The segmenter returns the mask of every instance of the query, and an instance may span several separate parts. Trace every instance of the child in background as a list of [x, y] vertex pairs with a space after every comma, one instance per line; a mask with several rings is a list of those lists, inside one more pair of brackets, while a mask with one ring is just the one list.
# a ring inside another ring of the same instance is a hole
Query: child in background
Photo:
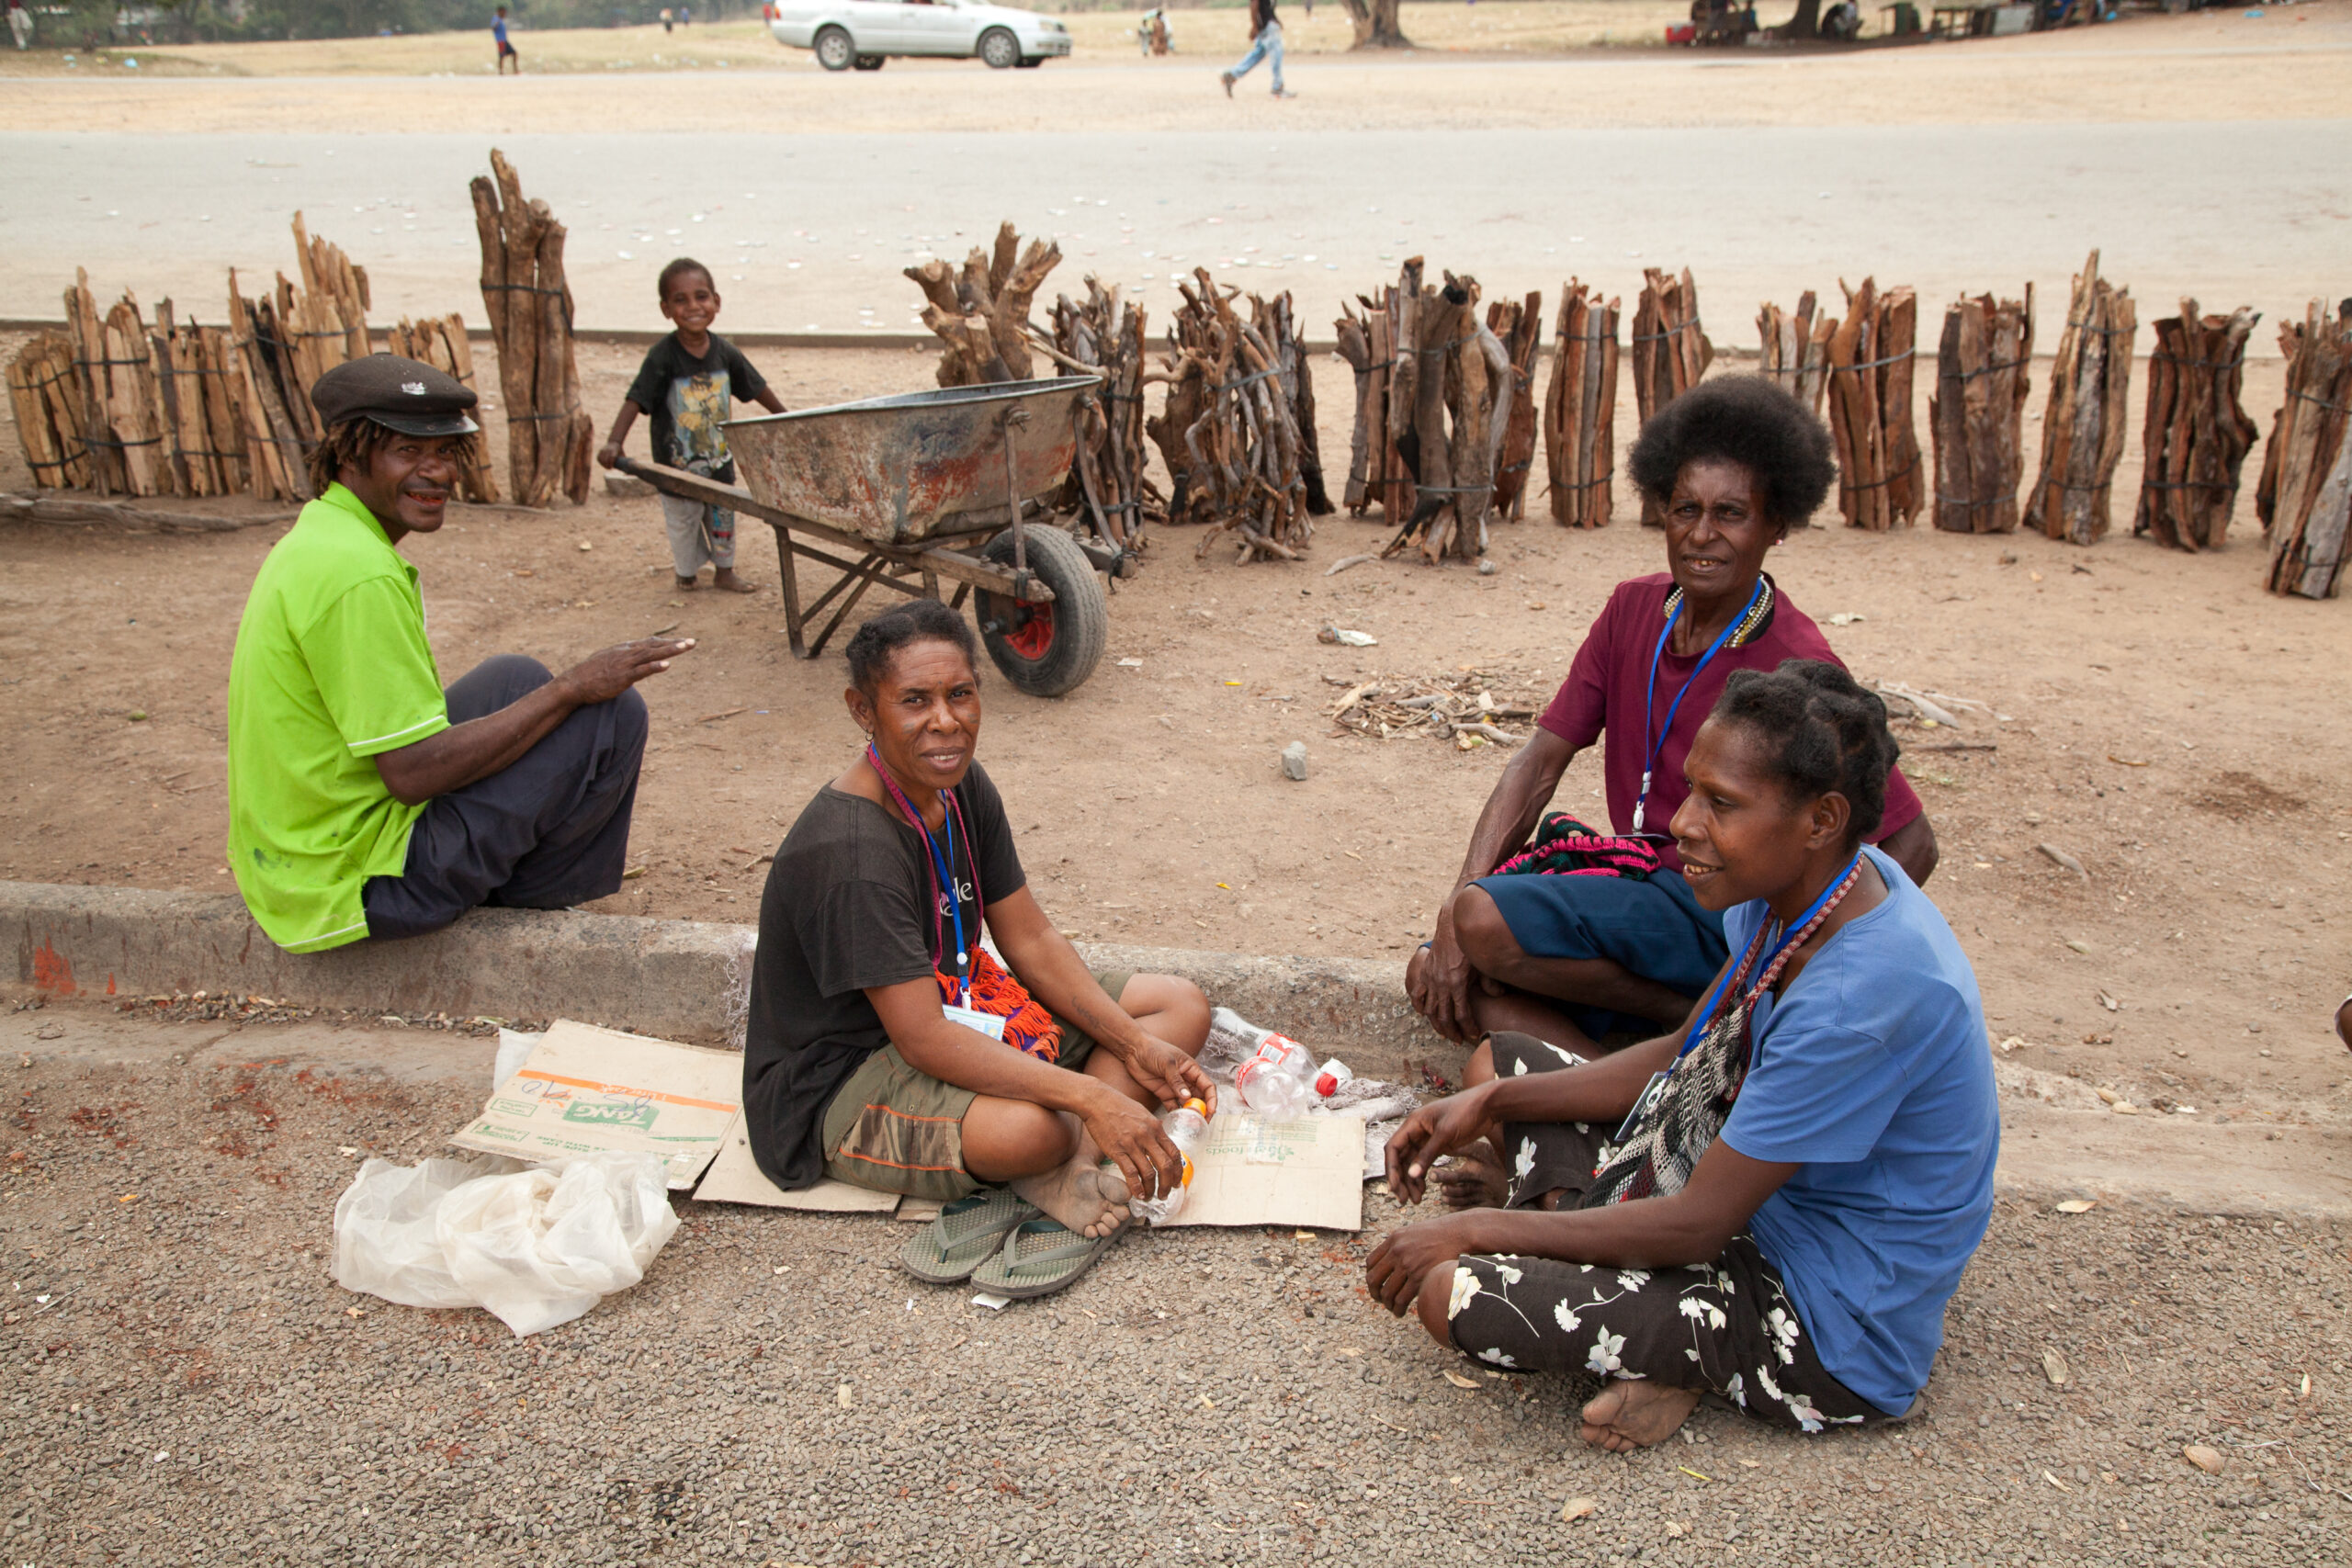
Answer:
[[510, 39], [507, 6], [496, 6], [492, 28], [496, 54], [497, 73], [502, 75], [505, 74], [508, 62], [513, 61], [515, 75], [520, 73], [519, 56]]
[[[731, 398], [752, 401], [772, 413], [786, 412], [783, 403], [739, 350], [708, 330], [722, 304], [710, 272], [698, 261], [681, 257], [664, 266], [658, 282], [662, 312], [676, 329], [650, 348], [597, 459], [608, 470], [618, 464], [626, 437], [641, 412], [651, 417], [650, 445], [654, 462], [722, 482], [733, 483], [734, 469], [722, 425], [731, 415]], [[707, 560], [715, 567], [714, 587], [741, 593], [756, 591], [734, 571], [734, 514], [731, 510], [664, 494], [661, 498], [679, 590], [695, 590], [700, 567]]]

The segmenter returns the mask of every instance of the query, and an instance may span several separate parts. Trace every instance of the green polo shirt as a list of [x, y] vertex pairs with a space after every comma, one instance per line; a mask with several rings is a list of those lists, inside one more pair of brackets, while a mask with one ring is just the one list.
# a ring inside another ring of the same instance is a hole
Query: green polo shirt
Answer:
[[401, 874], [412, 827], [424, 807], [404, 806], [390, 794], [372, 758], [426, 739], [449, 727], [445, 697], [426, 637], [417, 570], [395, 551], [378, 520], [339, 483], [304, 507], [294, 528], [273, 547], [257, 574], [238, 629], [228, 693], [229, 863], [249, 910], [271, 939], [291, 952], [321, 951], [357, 941], [368, 934], [361, 897], [367, 877]]

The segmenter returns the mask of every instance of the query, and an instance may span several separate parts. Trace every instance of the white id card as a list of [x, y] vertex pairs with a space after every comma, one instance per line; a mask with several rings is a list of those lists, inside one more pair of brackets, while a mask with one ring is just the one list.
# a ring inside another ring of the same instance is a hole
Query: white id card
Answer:
[[997, 1041], [1002, 1041], [1007, 1021], [1005, 1018], [955, 1005], [944, 1005], [943, 1010], [948, 1021], [965, 1026]]
[[[1628, 1138], [1637, 1123], [1654, 1106], [1664, 1091], [1670, 1076], [1670, 1070], [1653, 1074], [1618, 1130], [1612, 1141], [1622, 1143]], [[949, 1009], [951, 1015], [957, 1010]]]

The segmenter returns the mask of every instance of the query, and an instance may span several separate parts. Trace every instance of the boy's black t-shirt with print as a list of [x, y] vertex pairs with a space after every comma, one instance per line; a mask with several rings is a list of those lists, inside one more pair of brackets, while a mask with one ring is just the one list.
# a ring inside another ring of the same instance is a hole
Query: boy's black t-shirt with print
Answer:
[[[922, 836], [882, 806], [827, 784], [802, 811], [775, 856], [763, 891], [746, 1030], [743, 1111], [756, 1162], [785, 1190], [808, 1188], [823, 1175], [822, 1119], [835, 1094], [869, 1055], [890, 1043], [865, 991], [956, 968], [953, 952], [941, 955], [933, 931], [952, 949], [954, 927], [944, 892], [932, 908], [935, 874]], [[967, 952], [981, 940], [982, 899], [1001, 899], [1026, 885], [1003, 805], [984, 770], [976, 762], [954, 793], [973, 841], [956, 836], [953, 869]]]
[[688, 354], [673, 331], [650, 347], [626, 397], [650, 419], [650, 446], [655, 462], [725, 482], [734, 481], [733, 464], [721, 423], [731, 417], [731, 400], [754, 400], [768, 388], [764, 380], [741, 352], [720, 335], [712, 333], [707, 353], [699, 359]]

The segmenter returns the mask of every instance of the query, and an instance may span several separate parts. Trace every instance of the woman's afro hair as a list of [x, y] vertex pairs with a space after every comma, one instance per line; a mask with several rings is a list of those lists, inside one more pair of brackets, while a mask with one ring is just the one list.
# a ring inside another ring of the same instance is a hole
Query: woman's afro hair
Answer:
[[1783, 527], [1803, 526], [1822, 504], [1837, 477], [1832, 441], [1826, 427], [1789, 392], [1759, 376], [1734, 376], [1705, 381], [1666, 404], [1644, 425], [1629, 454], [1628, 469], [1634, 483], [1645, 496], [1664, 506], [1684, 469], [1696, 460], [1723, 459], [1740, 464], [1751, 473], [1764, 518]]
[[879, 681], [888, 673], [899, 649], [923, 641], [944, 641], [958, 649], [978, 673], [978, 652], [976, 636], [963, 615], [935, 599], [919, 598], [891, 607], [865, 621], [849, 641], [845, 653], [853, 685], [871, 698], [877, 693]]

